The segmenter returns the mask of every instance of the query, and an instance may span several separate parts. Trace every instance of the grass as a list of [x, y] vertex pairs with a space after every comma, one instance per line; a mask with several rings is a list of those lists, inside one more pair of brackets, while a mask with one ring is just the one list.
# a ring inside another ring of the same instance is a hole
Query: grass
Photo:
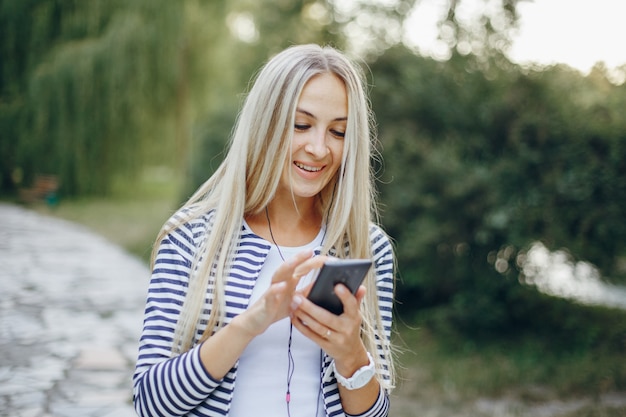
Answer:
[[116, 197], [108, 198], [63, 199], [58, 204], [52, 207], [43, 203], [33, 204], [31, 208], [41, 213], [51, 215], [83, 225], [144, 260], [149, 261], [153, 243], [160, 229], [166, 221], [180, 205], [179, 198], [180, 183], [171, 170], [161, 167], [153, 167], [140, 174], [139, 179], [131, 182], [121, 177], [114, 183], [112, 193]]
[[[500, 340], [496, 337], [492, 340], [480, 344], [442, 338], [426, 328], [417, 328], [405, 324], [398, 326], [397, 343], [405, 348], [400, 357], [401, 367], [398, 400], [401, 415], [405, 417], [427, 415], [435, 417], [448, 415], [465, 416], [530, 416], [534, 415], [568, 417], [626, 415], [626, 363], [623, 350], [607, 349], [601, 343], [596, 347], [584, 349], [573, 349], [559, 348], [537, 338], [520, 338], [516, 340]], [[420, 408], [421, 414], [411, 411]]]
[[[582, 351], [569, 350], [561, 351], [551, 348], [541, 340], [530, 338], [515, 340], [495, 340], [482, 344], [445, 340], [425, 328], [414, 328], [409, 324], [398, 324], [397, 343], [404, 351], [399, 354], [400, 378], [398, 389], [393, 393], [392, 415], [398, 417], [434, 417], [454, 415], [464, 417], [509, 416], [584, 417], [603, 417], [626, 416], [626, 364], [624, 352], [605, 352], [601, 348]], [[178, 205], [169, 193], [151, 193], [130, 198], [63, 201], [54, 210], [43, 206], [35, 207], [38, 211], [82, 224], [147, 261], [153, 241], [161, 226]]]
[[601, 348], [566, 351], [548, 345], [539, 340], [530, 339], [509, 341], [494, 340], [467, 348], [460, 344], [454, 344], [437, 336], [427, 329], [411, 330], [405, 326], [398, 331], [409, 350], [401, 356], [407, 368], [428, 364], [428, 374], [431, 382], [463, 399], [473, 399], [481, 396], [496, 397], [510, 394], [511, 391], [516, 391], [525, 398], [532, 399], [536, 396], [535, 387], [543, 386], [554, 397], [578, 396], [587, 394], [596, 397], [614, 390], [625, 389], [626, 364], [623, 360], [623, 352], [608, 351]]
[[43, 205], [32, 206], [38, 212], [51, 215], [81, 224], [85, 226], [147, 262], [150, 256], [152, 245], [161, 227], [177, 207], [171, 199], [154, 197], [147, 199], [138, 200], [120, 199], [93, 199], [65, 201], [53, 208]]

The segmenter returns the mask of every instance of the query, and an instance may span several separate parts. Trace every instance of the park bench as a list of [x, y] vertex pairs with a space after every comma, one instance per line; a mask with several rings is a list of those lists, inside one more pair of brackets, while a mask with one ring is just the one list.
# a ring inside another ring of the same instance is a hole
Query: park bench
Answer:
[[29, 204], [43, 201], [51, 205], [55, 204], [57, 200], [57, 193], [59, 186], [59, 181], [57, 175], [36, 175], [32, 185], [30, 188], [21, 188], [19, 191], [19, 198], [21, 202]]

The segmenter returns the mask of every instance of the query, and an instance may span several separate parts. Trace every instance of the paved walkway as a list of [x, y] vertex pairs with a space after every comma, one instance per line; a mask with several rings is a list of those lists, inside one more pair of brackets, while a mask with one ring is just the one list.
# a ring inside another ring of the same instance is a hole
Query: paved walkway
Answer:
[[0, 204], [0, 417], [135, 417], [131, 402], [132, 394], [131, 380], [141, 323], [149, 272], [143, 264], [104, 239], [75, 224], [37, 214], [15, 206]]

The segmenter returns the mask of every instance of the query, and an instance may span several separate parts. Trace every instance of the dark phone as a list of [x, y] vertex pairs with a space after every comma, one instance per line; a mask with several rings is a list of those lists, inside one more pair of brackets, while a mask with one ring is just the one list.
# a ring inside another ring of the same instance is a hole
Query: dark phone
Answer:
[[365, 278], [365, 277], [373, 262], [368, 259], [333, 259], [325, 262], [320, 271], [312, 287], [308, 296], [309, 300], [335, 314], [339, 315], [343, 313], [343, 304], [334, 292], [334, 286], [342, 282], [354, 295]]

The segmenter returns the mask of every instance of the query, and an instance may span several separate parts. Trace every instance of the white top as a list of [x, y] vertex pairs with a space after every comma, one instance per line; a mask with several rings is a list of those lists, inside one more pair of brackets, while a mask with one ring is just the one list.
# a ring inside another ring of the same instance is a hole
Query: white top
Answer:
[[[294, 327], [292, 331], [291, 353], [293, 358], [291, 369], [289, 363], [289, 339], [291, 323], [288, 317], [273, 324], [263, 333], [251, 341], [239, 358], [238, 372], [229, 416], [234, 417], [281, 417], [315, 416], [313, 409], [317, 411], [317, 417], [325, 416], [321, 392], [321, 348], [305, 337]], [[280, 253], [273, 243], [266, 261], [261, 270], [250, 299], [250, 305], [257, 301], [270, 286], [273, 273], [282, 263], [281, 252], [285, 260], [306, 249], [314, 249], [322, 245], [323, 236], [323, 228], [313, 241], [302, 247], [280, 247]], [[293, 373], [290, 383], [290, 398], [288, 415], [286, 396], [289, 368]], [[298, 288], [305, 286], [312, 280], [313, 273], [301, 278]]]

